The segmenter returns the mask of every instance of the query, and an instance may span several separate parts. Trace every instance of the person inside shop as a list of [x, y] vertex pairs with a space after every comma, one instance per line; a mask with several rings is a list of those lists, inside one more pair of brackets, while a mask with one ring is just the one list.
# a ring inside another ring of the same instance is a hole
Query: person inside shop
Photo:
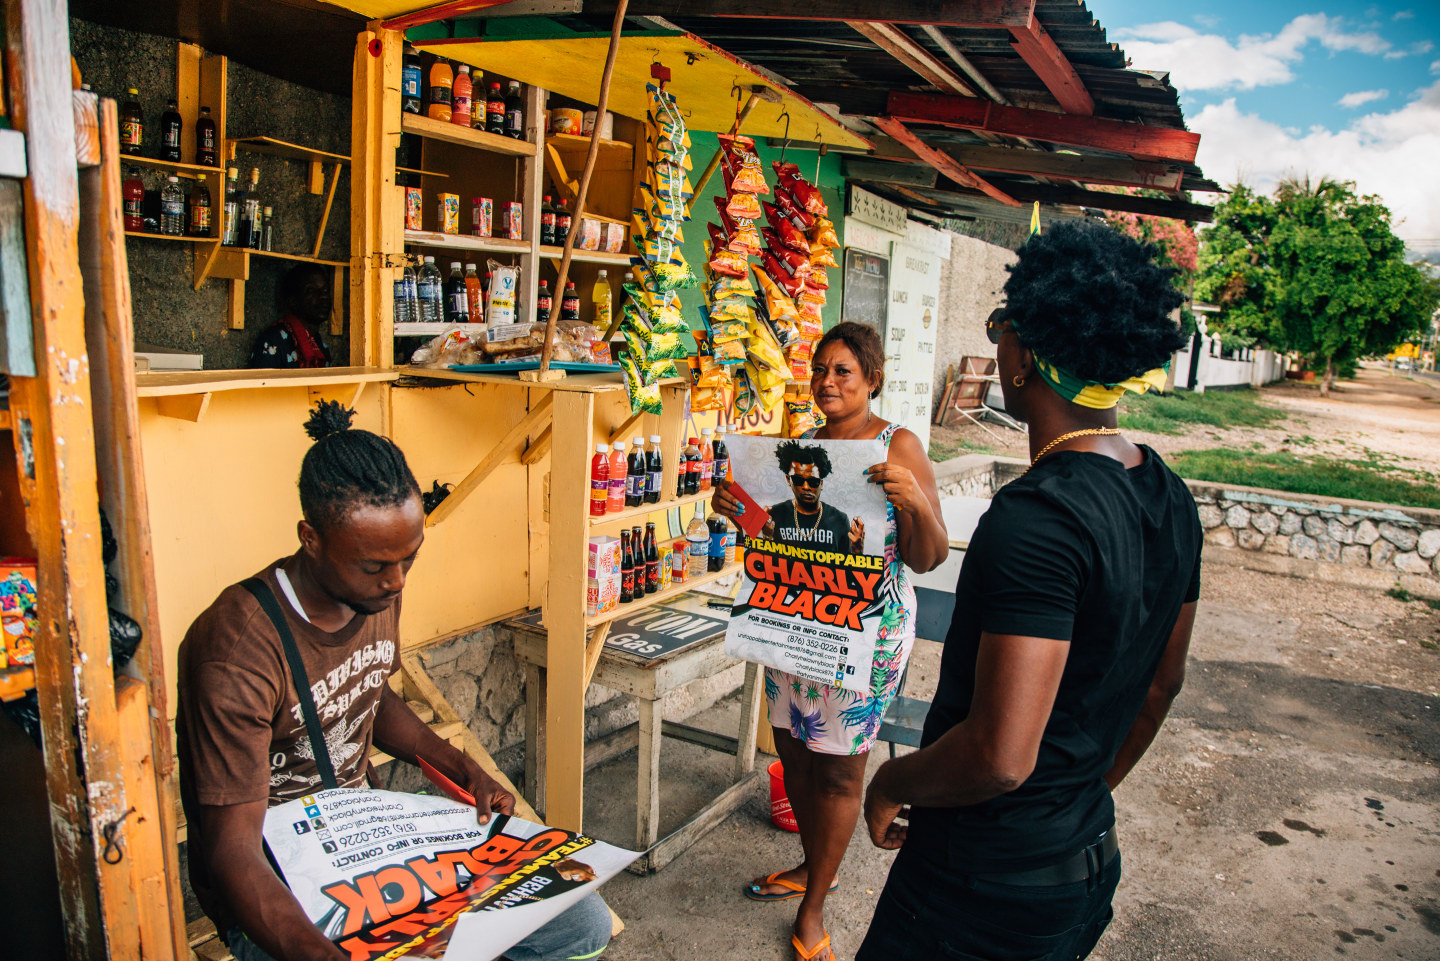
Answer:
[[803, 445], [791, 439], [778, 445], [776, 451], [779, 467], [792, 491], [794, 497], [768, 508], [770, 519], [762, 529], [762, 536], [782, 543], [844, 551], [855, 554], [863, 553], [864, 527], [862, 518], [850, 519], [846, 513], [823, 501], [821, 496], [824, 480], [832, 471], [831, 460], [821, 445]]
[[[301, 462], [299, 549], [224, 592], [193, 622], [179, 650], [176, 730], [182, 802], [189, 826], [188, 867], [195, 896], [238, 961], [345, 961], [347, 955], [312, 924], [267, 859], [261, 836], [267, 808], [332, 786], [357, 787], [366, 784], [372, 745], [411, 764], [421, 756], [476, 797], [477, 821], [487, 824], [492, 812], [512, 813], [515, 798], [465, 754], [437, 736], [386, 683], [400, 661], [398, 625], [401, 593], [425, 536], [419, 486], [400, 449], [389, 439], [349, 426], [353, 412], [332, 401], [319, 404], [305, 427], [315, 441]], [[608, 944], [612, 919], [602, 899], [591, 895], [506, 952], [511, 961], [544, 961], [595, 956]]]
[[[787, 793], [799, 828], [803, 859], [798, 866], [759, 877], [744, 887], [743, 894], [756, 901], [801, 899], [790, 942], [796, 959], [834, 961], [823, 913], [826, 896], [838, 886], [837, 873], [860, 813], [866, 762], [885, 712], [899, 688], [915, 635], [915, 596], [905, 568], [921, 573], [937, 568], [948, 555], [948, 540], [931, 463], [918, 437], [908, 429], [875, 416], [869, 407], [884, 383], [884, 355], [878, 334], [867, 326], [846, 321], [823, 335], [813, 355], [811, 390], [814, 401], [826, 418], [824, 427], [806, 432], [801, 439], [881, 439], [887, 447], [887, 459], [880, 464], [834, 463], [834, 470], [865, 472], [870, 482], [883, 487], [887, 501], [884, 558], [888, 568], [884, 637], [878, 638], [870, 694], [860, 695], [767, 668], [765, 689]], [[713, 510], [734, 520], [744, 507], [723, 484], [712, 497]]]
[[279, 291], [281, 318], [260, 332], [251, 350], [248, 367], [252, 369], [282, 369], [323, 368], [331, 365], [331, 356], [322, 333], [324, 327], [329, 321], [333, 304], [332, 282], [327, 270], [317, 263], [300, 263], [286, 272], [281, 279]]
[[1167, 361], [1187, 340], [1169, 314], [1181, 304], [1172, 270], [1155, 263], [1156, 251], [1101, 223], [1064, 221], [1022, 246], [1005, 285], [1006, 306], [987, 321], [1007, 410], [1029, 425], [1030, 468], [996, 494], [972, 537], [958, 580], [954, 615], [920, 749], [880, 766], [864, 801], [867, 827], [876, 846], [899, 850], [857, 958], [944, 957], [957, 950], [976, 959], [1076, 959], [1088, 956], [1112, 917], [1111, 900], [1122, 873], [1112, 792], [1145, 753], [1180, 689], [1199, 594], [1202, 530], [1193, 496], [1153, 450], [1127, 440], [1117, 427], [1116, 405], [1125, 392], [1163, 386]]

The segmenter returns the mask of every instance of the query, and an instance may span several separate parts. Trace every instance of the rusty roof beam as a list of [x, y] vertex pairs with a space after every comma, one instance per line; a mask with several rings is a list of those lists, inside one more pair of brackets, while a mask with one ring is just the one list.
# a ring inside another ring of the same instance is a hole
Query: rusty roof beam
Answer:
[[1094, 101], [1066, 56], [1055, 43], [1038, 19], [1032, 15], [1027, 25], [1009, 27], [1015, 50], [1037, 75], [1066, 113], [1092, 117], [1094, 111]]
[[1189, 131], [1025, 108], [1000, 106], [980, 99], [938, 94], [916, 94], [893, 91], [888, 96], [887, 111], [888, 117], [902, 122], [942, 125], [1120, 153], [1137, 158], [1193, 163], [1200, 137]]
[[944, 148], [947, 153], [969, 169], [1039, 177], [1049, 177], [1082, 182], [1146, 188], [1175, 192], [1180, 191], [1185, 169], [1177, 165], [1134, 160], [1127, 158], [1077, 155], [1062, 153], [1048, 153], [1034, 150], [963, 145], [952, 145]]
[[923, 161], [961, 186], [980, 191], [1002, 203], [1013, 206], [1020, 205], [1017, 200], [966, 168], [948, 155], [927, 144], [901, 122], [888, 116], [870, 121], [878, 128], [905, 146]]
[[[745, 18], [837, 22], [863, 21], [982, 28], [1025, 27], [1034, 17], [1035, 0], [889, 0], [881, 4], [871, 0], [635, 0], [627, 9], [631, 16]], [[616, 0], [585, 0], [583, 13], [613, 13]]]

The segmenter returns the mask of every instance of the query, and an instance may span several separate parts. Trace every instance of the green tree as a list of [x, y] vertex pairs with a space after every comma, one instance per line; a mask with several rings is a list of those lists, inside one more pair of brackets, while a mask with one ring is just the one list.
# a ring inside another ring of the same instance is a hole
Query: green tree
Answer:
[[1320, 393], [1327, 396], [1337, 372], [1349, 372], [1363, 356], [1387, 352], [1421, 327], [1436, 307], [1436, 290], [1418, 269], [1404, 261], [1404, 243], [1392, 233], [1390, 212], [1377, 196], [1357, 195], [1354, 184], [1325, 178], [1313, 182], [1307, 177], [1281, 182], [1271, 200], [1239, 185], [1218, 209], [1216, 223], [1202, 238], [1196, 293], [1222, 307], [1220, 326], [1226, 331], [1251, 336], [1279, 349], [1300, 352], [1325, 368]]

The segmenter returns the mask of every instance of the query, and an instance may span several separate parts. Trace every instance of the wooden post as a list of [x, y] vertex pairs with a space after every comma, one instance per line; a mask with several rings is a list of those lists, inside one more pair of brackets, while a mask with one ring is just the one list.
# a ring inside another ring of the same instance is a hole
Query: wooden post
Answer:
[[29, 175], [24, 184], [26, 245], [38, 375], [11, 378], [11, 402], [21, 494], [26, 506], [27, 523], [38, 552], [39, 626], [36, 641], [36, 673], [50, 810], [68, 958], [142, 958], [130, 872], [123, 846], [107, 845], [107, 837], [122, 842], [127, 804], [109, 647], [107, 609], [99, 533], [95, 452], [81, 276], [77, 251], [78, 181], [70, 79], [67, 9], [63, 0], [6, 0], [7, 84], [16, 127], [26, 135]]
[[[601, 127], [600, 121], [607, 111], [610, 86], [618, 51], [628, 0], [620, 0], [617, 4], [596, 107], [597, 121], [592, 133], [578, 192], [571, 231], [567, 234], [555, 289], [557, 298], [563, 295], [573, 252], [575, 240], [579, 233], [589, 186], [598, 156]], [[552, 309], [548, 315], [540, 369], [542, 377], [548, 371], [553, 349], [552, 345], [559, 309]]]
[[594, 394], [582, 391], [554, 391], [553, 443], [551, 457], [551, 509], [548, 597], [544, 615], [547, 629], [545, 791], [547, 824], [580, 832], [583, 815], [585, 654], [585, 564], [589, 531], [587, 503], [591, 431], [594, 414]]
[[395, 150], [399, 145], [400, 74], [403, 52], [403, 36], [399, 31], [383, 29], [376, 20], [357, 36], [352, 84], [350, 334], [352, 366], [390, 366], [393, 361], [393, 340], [388, 334], [393, 313], [393, 276], [402, 263], [403, 241], [401, 211], [395, 184]]

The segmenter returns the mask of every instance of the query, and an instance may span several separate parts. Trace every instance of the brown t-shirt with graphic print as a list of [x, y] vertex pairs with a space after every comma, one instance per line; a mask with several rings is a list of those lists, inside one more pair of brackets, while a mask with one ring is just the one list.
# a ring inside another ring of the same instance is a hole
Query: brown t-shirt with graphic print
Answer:
[[[230, 912], [215, 891], [200, 843], [202, 808], [267, 800], [271, 806], [321, 790], [321, 782], [296, 690], [278, 633], [254, 596], [239, 584], [227, 588], [192, 624], [179, 650], [176, 730], [181, 796], [188, 824], [190, 880], [202, 907], [223, 933], [234, 923]], [[398, 603], [377, 615], [357, 615], [340, 632], [328, 633], [302, 619], [281, 590], [274, 573], [282, 558], [258, 574], [272, 589], [300, 652], [339, 787], [358, 787], [365, 778], [375, 716], [385, 684], [398, 663]]]

